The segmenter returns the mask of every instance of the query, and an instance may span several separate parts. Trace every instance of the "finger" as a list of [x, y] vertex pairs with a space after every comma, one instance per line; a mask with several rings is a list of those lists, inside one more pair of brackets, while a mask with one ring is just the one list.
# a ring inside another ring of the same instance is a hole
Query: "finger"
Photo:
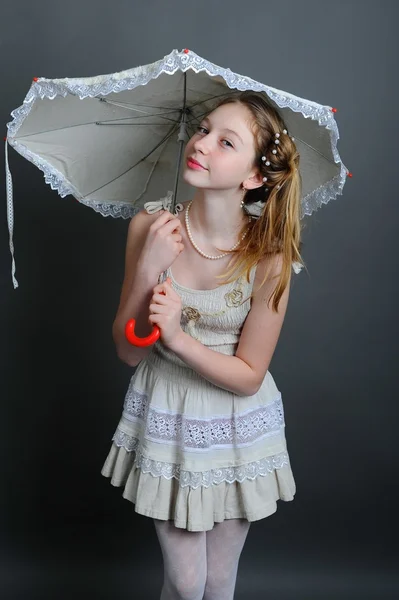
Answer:
[[176, 227], [182, 226], [180, 220], [168, 211], [165, 211], [160, 213], [159, 217], [151, 224], [150, 229], [152, 231], [156, 231], [166, 226], [166, 233], [169, 233], [169, 231], [173, 231]]
[[162, 225], [162, 232], [166, 235], [167, 235], [173, 232], [178, 233], [180, 230], [182, 224], [181, 221], [177, 218], [171, 215], [172, 219], [168, 221]]
[[163, 317], [162, 316], [154, 314], [155, 315], [149, 315], [148, 321], [152, 324], [157, 324], [159, 327], [160, 325], [159, 319]]
[[154, 293], [158, 293], [161, 291], [165, 291], [167, 288], [172, 289], [171, 286], [171, 281], [170, 277], [167, 277], [167, 278], [165, 281], [158, 284], [153, 288]]
[[174, 292], [173, 287], [172, 289], [171, 281], [170, 277], [166, 277], [168, 278], [163, 282], [163, 289], [166, 295], [167, 294], [169, 296], [173, 296]]
[[181, 224], [180, 220], [177, 216], [173, 214], [168, 210], [162, 210], [164, 211], [160, 211], [158, 218], [153, 222], [156, 223], [160, 226], [164, 225], [164, 224], [169, 222], [172, 221], [172, 222], [176, 220]]
[[172, 233], [171, 235], [172, 239], [176, 242], [182, 242], [182, 235], [179, 233]]
[[153, 288], [153, 292], [156, 293], [160, 293], [164, 292], [165, 294], [165, 290], [164, 283], [160, 283], [162, 284], [159, 284]]
[[170, 307], [154, 303], [155, 304], [150, 304], [149, 309], [152, 314], [162, 314], [164, 315], [169, 313], [170, 311]]
[[155, 325], [156, 325], [162, 330], [165, 324], [165, 319], [164, 315], [158, 314], [152, 314], [154, 315], [150, 315], [148, 320], [150, 324]]
[[170, 211], [163, 209], [160, 212], [159, 210], [159, 215], [155, 222], [158, 222], [158, 224], [165, 223], [174, 218], [174, 216]]
[[152, 301], [156, 303], [162, 304], [166, 305], [169, 301], [165, 295], [164, 294], [156, 293], [155, 293], [152, 298]]
[[170, 299], [180, 301], [181, 299], [180, 295], [177, 292], [173, 287], [171, 278], [169, 276], [166, 281], [163, 283], [165, 292]]

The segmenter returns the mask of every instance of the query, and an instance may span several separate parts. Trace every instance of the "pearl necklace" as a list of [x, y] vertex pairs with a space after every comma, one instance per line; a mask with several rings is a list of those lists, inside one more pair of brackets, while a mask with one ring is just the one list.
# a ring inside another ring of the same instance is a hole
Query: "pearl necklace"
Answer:
[[[215, 260], [219, 259], [225, 256], [236, 248], [239, 244], [246, 236], [249, 230], [248, 227], [244, 234], [241, 237], [241, 238], [229, 251], [216, 256], [209, 255], [203, 252], [197, 245], [194, 241], [192, 236], [190, 227], [189, 222], [189, 218], [188, 216], [189, 210], [193, 201], [192, 201], [186, 206], [185, 217], [185, 222], [188, 236], [192, 244], [197, 251], [203, 256], [208, 259]], [[249, 222], [251, 221], [251, 217], [249, 217]]]

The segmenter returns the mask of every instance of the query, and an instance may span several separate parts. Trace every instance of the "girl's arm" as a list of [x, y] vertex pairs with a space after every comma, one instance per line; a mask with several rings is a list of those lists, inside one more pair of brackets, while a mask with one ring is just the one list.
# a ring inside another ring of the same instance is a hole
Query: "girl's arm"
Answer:
[[240, 396], [249, 396], [257, 393], [256, 375], [251, 367], [241, 359], [236, 356], [226, 355], [206, 347], [200, 342], [184, 332], [182, 330], [174, 342], [169, 347], [173, 352], [187, 364], [206, 379], [217, 386], [232, 392]]
[[153, 289], [158, 283], [159, 274], [140, 261], [140, 253], [149, 228], [155, 218], [144, 210], [136, 214], [129, 223], [125, 261], [125, 273], [119, 305], [112, 329], [112, 333], [118, 357], [129, 366], [137, 366], [151, 351], [152, 345], [143, 348], [131, 345], [127, 340], [125, 334], [125, 326], [128, 320], [132, 318], [136, 319], [135, 333], [140, 337], [144, 337], [151, 333], [153, 326], [148, 322], [149, 312], [149, 306], [153, 293]]

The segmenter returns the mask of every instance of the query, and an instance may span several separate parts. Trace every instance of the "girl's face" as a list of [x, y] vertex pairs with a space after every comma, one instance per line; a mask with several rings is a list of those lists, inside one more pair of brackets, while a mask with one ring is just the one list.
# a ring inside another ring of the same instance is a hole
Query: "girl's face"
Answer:
[[[221, 190], [238, 189], [247, 178], [257, 172], [253, 167], [255, 156], [255, 140], [251, 128], [251, 120], [252, 116], [246, 106], [238, 103], [231, 103], [220, 106], [207, 116], [201, 123], [196, 132], [186, 145], [184, 156], [185, 160], [183, 177], [186, 182], [197, 188]], [[201, 168], [190, 162], [190, 158], [199, 163]]]

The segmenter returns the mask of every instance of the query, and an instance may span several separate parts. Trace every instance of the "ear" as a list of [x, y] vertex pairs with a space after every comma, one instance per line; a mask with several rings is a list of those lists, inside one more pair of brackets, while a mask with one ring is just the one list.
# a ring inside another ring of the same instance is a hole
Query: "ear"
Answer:
[[255, 189], [261, 187], [263, 184], [263, 177], [262, 175], [258, 170], [251, 175], [243, 182], [243, 186], [247, 189]]

